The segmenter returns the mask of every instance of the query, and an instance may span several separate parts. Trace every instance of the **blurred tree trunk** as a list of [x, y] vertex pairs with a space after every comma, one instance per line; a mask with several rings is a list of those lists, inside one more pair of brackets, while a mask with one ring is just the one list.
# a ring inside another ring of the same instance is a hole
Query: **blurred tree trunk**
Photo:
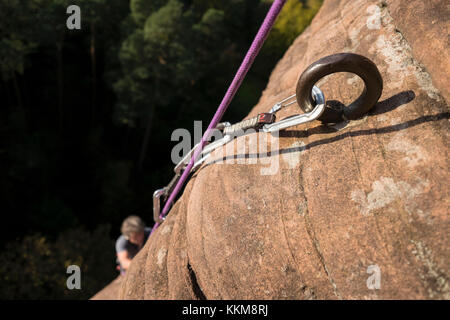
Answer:
[[21, 124], [25, 134], [26, 130], [27, 132], [28, 123], [27, 125], [26, 111], [23, 105], [23, 100], [21, 91], [16, 71], [13, 71], [12, 76], [14, 89], [16, 96], [18, 113], [19, 113]]
[[153, 119], [154, 111], [154, 105], [151, 105], [147, 123], [146, 127], [145, 132], [143, 143], [142, 145], [138, 163], [138, 173], [142, 172], [143, 166], [144, 161], [148, 150], [148, 145], [150, 138], [151, 131]]
[[91, 28], [90, 51], [91, 62], [92, 84], [92, 107], [91, 122], [91, 126], [92, 128], [95, 124], [96, 111], [97, 95], [97, 83], [96, 60], [96, 38], [95, 23], [93, 20], [91, 23]]
[[64, 89], [63, 66], [63, 52], [64, 34], [63, 30], [60, 35], [59, 41], [57, 43], [57, 70], [58, 92], [58, 124], [59, 132], [61, 133], [63, 129], [64, 112], [63, 108], [64, 98]]
[[30, 112], [30, 106], [31, 108], [29, 97], [30, 97], [28, 85], [27, 78], [24, 76], [22, 76], [21, 79], [22, 86], [24, 94], [23, 95], [24, 98], [23, 101], [24, 108], [27, 108]]
[[22, 98], [19, 85], [18, 84], [17, 76], [15, 71], [13, 71], [13, 82], [14, 88], [16, 95], [17, 105], [20, 110], [24, 109], [23, 108]]
[[9, 109], [13, 104], [13, 98], [11, 96], [10, 83], [9, 81], [3, 81], [5, 82], [1, 82], [4, 87], [4, 91], [6, 95], [6, 105]]

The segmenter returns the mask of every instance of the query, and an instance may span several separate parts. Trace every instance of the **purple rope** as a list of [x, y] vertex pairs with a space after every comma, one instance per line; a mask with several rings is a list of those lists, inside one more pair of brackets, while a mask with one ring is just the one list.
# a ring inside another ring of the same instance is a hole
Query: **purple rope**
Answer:
[[[275, 21], [286, 1], [287, 0], [275, 0], [272, 5], [263, 22], [245, 57], [238, 70], [222, 101], [201, 140], [199, 146], [195, 151], [179, 180], [165, 204], [160, 216], [161, 219], [167, 214], [175, 198], [182, 188], [195, 162], [209, 138], [210, 133], [218, 124], [240, 86], [267, 37]], [[155, 223], [151, 232], [152, 234], [159, 225], [159, 223]]]

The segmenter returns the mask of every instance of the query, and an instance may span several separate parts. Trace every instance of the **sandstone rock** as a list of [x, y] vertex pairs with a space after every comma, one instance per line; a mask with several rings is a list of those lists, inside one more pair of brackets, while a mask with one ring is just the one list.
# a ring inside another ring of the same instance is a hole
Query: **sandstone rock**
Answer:
[[[225, 157], [230, 163], [222, 163], [224, 150], [219, 150], [190, 180], [183, 194], [171, 211], [167, 219], [152, 236], [133, 262], [120, 290], [121, 299], [449, 299], [450, 231], [449, 219], [448, 106], [448, 78], [450, 61], [448, 50], [448, 4], [444, 1], [406, 1], [326, 0], [309, 28], [298, 37], [274, 70], [260, 100], [250, 113], [249, 117], [268, 110], [276, 102], [294, 93], [298, 76], [312, 62], [327, 55], [340, 52], [354, 52], [366, 56], [377, 64], [385, 82], [381, 100], [365, 118], [329, 127], [317, 122], [285, 130], [269, 142], [277, 151], [265, 156], [262, 151], [233, 149], [234, 155]], [[362, 88], [361, 80], [351, 74], [341, 73], [324, 78], [319, 84], [327, 99], [351, 102]], [[368, 280], [374, 270], [381, 275], [380, 289], [369, 289]], [[293, 106], [280, 111], [280, 119], [301, 111]], [[245, 138], [249, 147], [256, 145], [256, 139], [265, 137], [256, 133]]]
[[117, 300], [119, 297], [119, 291], [121, 284], [122, 281], [124, 277], [120, 276], [119, 276], [114, 280], [110, 283], [110, 284], [93, 296], [90, 300]]

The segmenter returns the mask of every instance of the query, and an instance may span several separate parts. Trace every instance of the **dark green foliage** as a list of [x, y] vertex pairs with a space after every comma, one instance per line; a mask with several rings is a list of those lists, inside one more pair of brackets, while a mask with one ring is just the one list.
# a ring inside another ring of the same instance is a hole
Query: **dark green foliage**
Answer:
[[[0, 299], [88, 299], [110, 282], [117, 273], [115, 269], [114, 250], [114, 243], [109, 237], [109, 226], [101, 226], [93, 232], [89, 232], [81, 228], [66, 231], [53, 241], [40, 234], [25, 236], [22, 241], [10, 242], [4, 249], [0, 258]], [[81, 270], [81, 290], [68, 290], [66, 283], [69, 274], [65, 273], [69, 265], [79, 265]]]
[[[114, 247], [109, 238], [117, 238], [122, 220], [130, 214], [138, 214], [151, 225], [152, 192], [171, 180], [173, 165], [169, 159], [173, 144], [170, 140], [172, 130], [182, 127], [192, 130], [194, 120], [201, 120], [206, 128], [252, 41], [271, 3], [264, 0], [42, 0], [0, 0], [0, 199], [4, 230], [0, 235], [0, 247], [4, 253], [0, 269], [0, 293], [3, 298], [87, 298], [114, 276]], [[288, 0], [272, 32], [223, 119], [235, 122], [246, 115], [259, 98], [273, 68], [292, 42], [309, 23], [321, 4], [320, 0]], [[83, 274], [83, 290], [77, 293], [65, 291], [66, 263], [80, 263]], [[66, 8], [70, 3], [81, 6], [81, 30], [66, 30]], [[111, 224], [110, 235], [105, 228], [94, 231], [97, 226]]]

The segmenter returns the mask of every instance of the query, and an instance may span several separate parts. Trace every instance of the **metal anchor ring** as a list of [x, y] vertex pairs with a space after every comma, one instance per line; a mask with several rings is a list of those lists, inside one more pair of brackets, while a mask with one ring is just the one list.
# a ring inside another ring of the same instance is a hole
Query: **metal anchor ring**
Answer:
[[[285, 129], [294, 126], [315, 120], [320, 118], [325, 110], [325, 105], [326, 101], [323, 93], [319, 87], [313, 86], [311, 90], [311, 96], [314, 102], [314, 108], [309, 112], [303, 114], [295, 115], [289, 117], [279, 121], [268, 124], [265, 124], [262, 128], [264, 132], [273, 132]], [[275, 107], [273, 107], [270, 112], [273, 112]], [[295, 95], [285, 99], [285, 100], [289, 99]], [[280, 109], [274, 110], [274, 112], [278, 111]], [[274, 106], [280, 105], [282, 107], [281, 103]]]
[[383, 81], [381, 75], [376, 66], [372, 61], [365, 57], [354, 53], [339, 53], [324, 57], [313, 63], [303, 72], [299, 78], [296, 89], [296, 95], [298, 104], [304, 112], [309, 112], [314, 109], [316, 104], [311, 95], [312, 89], [316, 82], [327, 75], [339, 72], [350, 72], [359, 76], [364, 82], [364, 89], [360, 96], [354, 101], [343, 109], [339, 110], [334, 109], [327, 106], [324, 112], [318, 119], [324, 123], [336, 123], [345, 120], [351, 120], [359, 118], [370, 110], [380, 98], [383, 86]]

